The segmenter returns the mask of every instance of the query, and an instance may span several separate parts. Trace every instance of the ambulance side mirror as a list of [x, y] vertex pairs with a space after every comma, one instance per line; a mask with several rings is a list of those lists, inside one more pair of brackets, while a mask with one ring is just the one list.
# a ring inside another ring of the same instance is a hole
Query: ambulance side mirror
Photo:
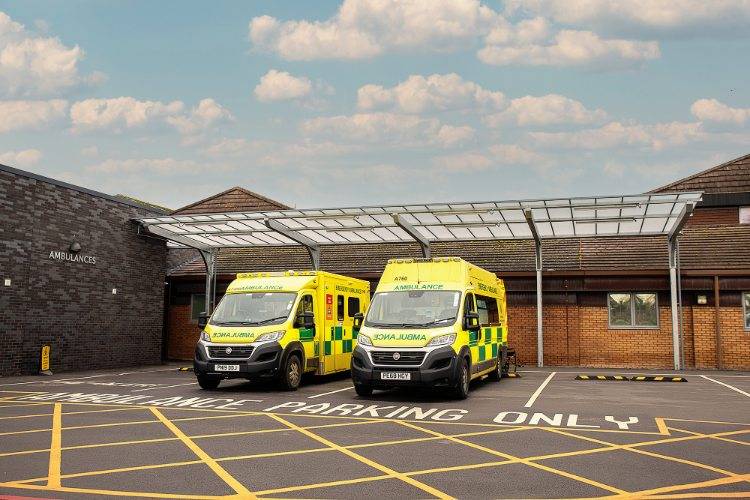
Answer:
[[209, 315], [205, 312], [201, 312], [198, 317], [198, 325], [201, 329], [205, 328], [208, 323], [209, 317]]
[[472, 311], [465, 313], [464, 320], [464, 329], [470, 331], [474, 331], [480, 329], [479, 320], [479, 313]]
[[364, 319], [364, 314], [360, 312], [354, 314], [353, 319], [353, 329], [356, 330], [360, 330], [362, 326]]

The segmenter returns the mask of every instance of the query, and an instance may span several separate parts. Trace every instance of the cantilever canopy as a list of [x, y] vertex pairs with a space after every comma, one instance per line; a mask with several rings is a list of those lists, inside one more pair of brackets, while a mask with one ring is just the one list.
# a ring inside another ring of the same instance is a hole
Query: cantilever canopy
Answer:
[[676, 237], [702, 196], [700, 192], [676, 193], [486, 202], [389, 205], [344, 208], [310, 209], [247, 213], [243, 212], [169, 216], [139, 219], [140, 226], [145, 232], [165, 238], [172, 244], [199, 249], [206, 263], [206, 300], [208, 312], [213, 308], [215, 294], [216, 252], [219, 248], [302, 245], [308, 250], [315, 270], [319, 268], [321, 245], [368, 243], [418, 242], [425, 257], [430, 257], [430, 242], [533, 239], [535, 243], [537, 280], [537, 351], [538, 365], [543, 366], [542, 268], [542, 241], [546, 239], [616, 236], [641, 236], [668, 235], [674, 367], [680, 369], [682, 361], [677, 291], [679, 259], [676, 244]]
[[[163, 237], [177, 244], [207, 250], [215, 248], [300, 245], [330, 245], [357, 243], [453, 241], [472, 240], [535, 239], [533, 224], [540, 239], [609, 236], [640, 236], [669, 234], [678, 222], [686, 206], [701, 201], [701, 192], [687, 193], [508, 201], [368, 206], [362, 207], [311, 209], [244, 213], [217, 213], [198, 215], [180, 215], [138, 219], [145, 232]], [[529, 223], [529, 213], [534, 224]]]

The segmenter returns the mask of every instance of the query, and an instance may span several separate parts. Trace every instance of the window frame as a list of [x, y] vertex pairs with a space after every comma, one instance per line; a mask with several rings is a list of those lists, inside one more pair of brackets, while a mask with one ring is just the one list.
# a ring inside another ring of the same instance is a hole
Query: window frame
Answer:
[[[617, 292], [607, 292], [606, 297], [606, 304], [608, 319], [608, 330], [660, 330], [659, 296], [658, 292], [652, 291], [619, 291]], [[635, 296], [639, 294], [653, 294], [655, 297], [656, 323], [655, 325], [635, 325]], [[630, 294], [630, 315], [631, 325], [613, 325], [611, 321], [612, 319], [610, 305], [610, 294]]]
[[500, 319], [500, 310], [497, 298], [485, 295], [478, 294], [474, 294], [475, 303], [477, 312], [481, 311], [479, 305], [480, 299], [486, 304], [495, 303], [495, 308], [494, 312], [497, 317], [497, 321], [493, 322], [491, 320], [489, 307], [486, 309], [488, 313], [488, 320], [486, 324], [481, 322], [481, 312], [480, 315], [480, 326], [484, 327], [497, 326], [501, 324]]
[[198, 324], [198, 317], [193, 318], [193, 312], [195, 297], [198, 296], [202, 296], [204, 304], [203, 311], [198, 311], [199, 316], [201, 312], [206, 312], [206, 304], [205, 293], [190, 293], [190, 324]]
[[344, 294], [337, 294], [336, 297], [336, 321], [341, 322], [345, 321], [346, 317], [346, 300]]
[[750, 324], [748, 321], [748, 317], [750, 314], [750, 307], [748, 304], [750, 300], [746, 300], [746, 297], [750, 298], [750, 291], [742, 292], [741, 297], [742, 302], [744, 330], [747, 332], [750, 332]]
[[[360, 297], [354, 296], [346, 296], [346, 306], [345, 317], [349, 318], [353, 318], [355, 314], [361, 312], [361, 302]], [[357, 307], [357, 311], [353, 314], [351, 306], [353, 302], [356, 302]]]

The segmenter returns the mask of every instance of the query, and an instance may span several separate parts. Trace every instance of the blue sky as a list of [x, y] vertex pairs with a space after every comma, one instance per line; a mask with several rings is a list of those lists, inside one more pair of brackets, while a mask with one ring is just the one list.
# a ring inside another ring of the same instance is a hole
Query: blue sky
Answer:
[[176, 208], [237, 184], [297, 207], [431, 201], [486, 200], [641, 192], [750, 152], [750, 0], [599, 0], [402, 0], [160, 2], [0, 0], [0, 148], [0, 162], [109, 193], [122, 193]]

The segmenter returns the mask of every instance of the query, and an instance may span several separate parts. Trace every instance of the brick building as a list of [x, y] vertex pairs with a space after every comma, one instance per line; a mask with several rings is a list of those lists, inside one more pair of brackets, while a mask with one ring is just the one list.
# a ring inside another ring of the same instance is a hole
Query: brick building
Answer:
[[[552, 240], [544, 246], [544, 365], [668, 368], [672, 366], [672, 324], [669, 296], [668, 254], [665, 236]], [[679, 238], [680, 252], [682, 354], [686, 368], [750, 369], [750, 154], [657, 189], [652, 192], [704, 191], [703, 198]], [[512, 241], [433, 243], [433, 255], [458, 255], [503, 277], [508, 291], [510, 340], [524, 364], [536, 364], [536, 312], [535, 271], [533, 241]], [[196, 315], [205, 308], [205, 264], [194, 250], [170, 250], [168, 277], [166, 339], [168, 358], [190, 359], [199, 333]], [[388, 258], [420, 256], [417, 244], [387, 243], [322, 247], [321, 269], [370, 280], [374, 288]], [[309, 256], [302, 247], [222, 249], [218, 256], [218, 296], [237, 272], [310, 268]], [[179, 214], [282, 210], [287, 206], [241, 188], [234, 188], [173, 212]]]
[[46, 344], [51, 345], [51, 369], [55, 371], [104, 368], [158, 363], [162, 360], [164, 275], [166, 264], [166, 247], [163, 241], [139, 236], [132, 218], [165, 213], [158, 208], [123, 197], [111, 196], [16, 169], [0, 165], [0, 353], [0, 375], [38, 373], [41, 347]]

